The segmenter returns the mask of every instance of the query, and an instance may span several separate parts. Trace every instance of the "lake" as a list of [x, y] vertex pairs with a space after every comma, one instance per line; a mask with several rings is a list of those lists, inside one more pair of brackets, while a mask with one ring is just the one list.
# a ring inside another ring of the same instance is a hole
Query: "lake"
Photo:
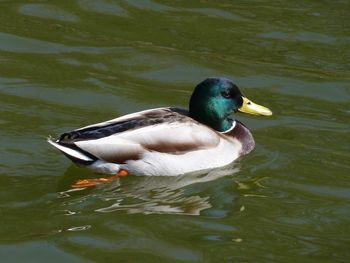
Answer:
[[[138, 1], [78, 0], [74, 1], [0, 1], [0, 90], [1, 120], [0, 141], [1, 149], [0, 172], [0, 262], [7, 262], [261, 262], [348, 262], [350, 257], [350, 50], [350, 1]], [[205, 174], [173, 177], [154, 177], [126, 176], [112, 183], [85, 189], [71, 189], [70, 185], [78, 179], [97, 177], [90, 171], [77, 167], [46, 142], [46, 138], [80, 127], [118, 117], [131, 112], [163, 106], [178, 106], [186, 108], [192, 91], [196, 84], [210, 76], [230, 77], [248, 98], [271, 109], [275, 114], [268, 118], [235, 114], [236, 118], [252, 130], [256, 143], [255, 151], [222, 169], [214, 169]]]

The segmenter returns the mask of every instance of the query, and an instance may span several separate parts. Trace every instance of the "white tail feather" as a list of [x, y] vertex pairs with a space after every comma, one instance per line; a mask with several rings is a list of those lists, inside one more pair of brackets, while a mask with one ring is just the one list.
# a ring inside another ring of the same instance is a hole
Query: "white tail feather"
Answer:
[[78, 151], [61, 145], [49, 138], [47, 141], [52, 145], [61, 151], [75, 158], [79, 159], [83, 161], [94, 161], [91, 158]]

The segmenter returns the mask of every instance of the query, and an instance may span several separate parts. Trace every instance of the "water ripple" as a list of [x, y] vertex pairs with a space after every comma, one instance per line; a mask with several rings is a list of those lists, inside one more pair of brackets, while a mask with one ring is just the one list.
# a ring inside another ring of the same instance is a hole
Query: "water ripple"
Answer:
[[52, 5], [44, 4], [23, 4], [19, 6], [18, 11], [23, 14], [33, 16], [45, 18], [49, 18], [62, 21], [75, 22], [79, 21], [79, 17], [64, 10]]
[[8, 52], [23, 53], [53, 54], [62, 53], [69, 53], [73, 52], [91, 54], [97, 54], [107, 52], [111, 52], [114, 50], [118, 50], [117, 48], [105, 47], [87, 47], [81, 46], [73, 47], [62, 44], [46, 41], [29, 38], [18, 36], [12, 34], [4, 33], [0, 32], [0, 50]]

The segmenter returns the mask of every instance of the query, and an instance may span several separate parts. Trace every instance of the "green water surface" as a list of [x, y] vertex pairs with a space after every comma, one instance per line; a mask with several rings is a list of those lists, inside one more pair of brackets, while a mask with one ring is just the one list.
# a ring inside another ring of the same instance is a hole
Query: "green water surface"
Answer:
[[[142, 0], [136, 1], [74, 0], [68, 1], [0, 1], [0, 147], [0, 262], [259, 262], [350, 262], [350, 102], [350, 1], [162, 1]], [[275, 114], [270, 118], [236, 115], [252, 131], [257, 145], [255, 151], [228, 167], [199, 176], [167, 177], [125, 177], [111, 184], [77, 191], [70, 190], [70, 184], [78, 179], [97, 176], [89, 171], [76, 167], [66, 158], [46, 143], [46, 137], [144, 109], [163, 106], [186, 106], [194, 86], [208, 76], [225, 76], [234, 80], [248, 98], [272, 109]]]

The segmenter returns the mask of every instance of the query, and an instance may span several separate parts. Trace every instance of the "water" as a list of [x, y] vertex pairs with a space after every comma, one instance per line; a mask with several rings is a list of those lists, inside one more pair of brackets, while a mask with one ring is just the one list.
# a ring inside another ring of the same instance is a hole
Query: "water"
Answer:
[[[350, 257], [350, 197], [349, 160], [350, 36], [348, 11], [350, 7], [349, 1], [279, 1], [220, 1], [131, 1], [83, 0], [52, 2], [0, 1], [0, 88], [1, 118], [0, 143], [1, 147], [0, 176], [0, 262], [299, 262], [347, 262]], [[80, 178], [93, 177], [91, 172], [76, 167], [45, 142], [47, 136], [144, 109], [169, 105], [185, 107], [194, 85], [209, 76], [226, 76], [234, 79], [245, 95], [260, 104], [270, 107], [275, 114], [270, 118], [237, 115], [238, 119], [249, 127], [257, 142], [256, 150], [233, 165], [201, 175], [170, 178], [127, 177], [108, 185], [77, 191], [70, 190], [69, 184]]]

